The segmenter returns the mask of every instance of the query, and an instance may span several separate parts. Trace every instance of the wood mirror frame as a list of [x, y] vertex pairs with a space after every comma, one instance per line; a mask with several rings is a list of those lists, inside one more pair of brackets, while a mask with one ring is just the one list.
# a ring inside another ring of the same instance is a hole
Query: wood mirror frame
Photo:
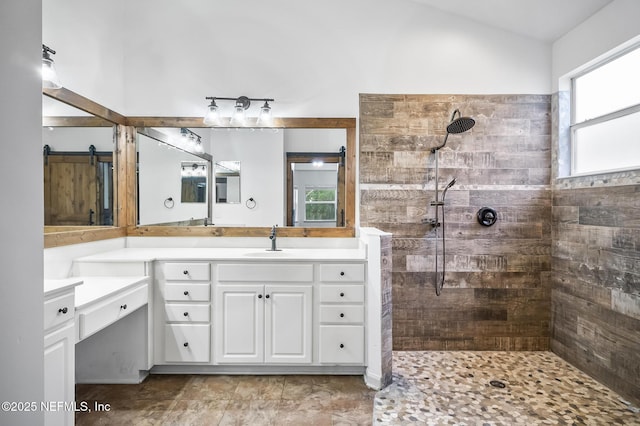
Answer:
[[[278, 228], [278, 236], [289, 237], [355, 237], [355, 224], [356, 134], [356, 118], [274, 118], [271, 128], [294, 129], [346, 129], [345, 176], [346, 199], [345, 206], [345, 226], [330, 228], [294, 227], [283, 226]], [[245, 237], [268, 236], [271, 228], [265, 227], [234, 227], [210, 226], [142, 226], [128, 226], [126, 235], [135, 236], [218, 236]], [[208, 127], [202, 124], [202, 117], [127, 117], [127, 125], [137, 127], [172, 127], [203, 128]], [[225, 128], [225, 126], [216, 126], [216, 128]]]
[[[119, 224], [128, 223], [128, 204], [126, 185], [132, 178], [130, 174], [135, 172], [135, 135], [131, 135], [127, 126], [125, 117], [95, 102], [65, 88], [57, 89], [51, 89], [43, 88], [43, 94], [51, 98], [92, 115], [91, 116], [57, 117], [43, 117], [43, 125], [84, 127], [105, 125], [105, 120], [115, 127], [116, 135], [116, 147], [113, 154], [114, 180], [113, 184], [114, 194], [114, 221], [117, 226], [95, 226], [45, 227], [44, 240], [44, 248], [54, 247], [126, 236], [126, 227]], [[131, 169], [131, 161], [133, 161], [133, 169]]]
[[[48, 232], [44, 234], [44, 247], [48, 248], [127, 236], [204, 236], [255, 237], [268, 236], [270, 231], [269, 227], [232, 227], [136, 226], [136, 127], [205, 127], [202, 122], [202, 117], [126, 117], [65, 88], [57, 89], [43, 89], [43, 94], [61, 102], [113, 123], [116, 128], [116, 147], [114, 151], [114, 191], [115, 209], [114, 216], [116, 227], [75, 227], [58, 232]], [[279, 235], [283, 237], [355, 237], [356, 118], [274, 118], [272, 128], [306, 129], [346, 129], [345, 178], [346, 193], [345, 212], [345, 226], [339, 228], [279, 227]], [[74, 120], [85, 121], [96, 120], [93, 116], [82, 118], [59, 118], [67, 121], [67, 125], [71, 125]]]

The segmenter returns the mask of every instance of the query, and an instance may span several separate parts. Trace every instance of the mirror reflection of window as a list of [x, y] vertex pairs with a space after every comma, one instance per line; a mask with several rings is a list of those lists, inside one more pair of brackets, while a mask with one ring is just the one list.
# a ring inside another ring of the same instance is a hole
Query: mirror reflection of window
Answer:
[[181, 164], [181, 202], [186, 203], [206, 203], [207, 199], [207, 162], [187, 161], [183, 161]]
[[240, 203], [240, 161], [215, 161], [216, 203]]
[[335, 227], [339, 217], [339, 208], [338, 204], [339, 196], [339, 177], [338, 173], [340, 166], [339, 162], [332, 163], [320, 161], [312, 161], [308, 163], [291, 163], [293, 181], [292, 194], [292, 208], [293, 226], [328, 227]]
[[336, 218], [336, 187], [318, 187], [313, 186], [309, 187], [305, 187], [305, 221], [309, 222], [316, 221], [326, 221], [335, 222]]

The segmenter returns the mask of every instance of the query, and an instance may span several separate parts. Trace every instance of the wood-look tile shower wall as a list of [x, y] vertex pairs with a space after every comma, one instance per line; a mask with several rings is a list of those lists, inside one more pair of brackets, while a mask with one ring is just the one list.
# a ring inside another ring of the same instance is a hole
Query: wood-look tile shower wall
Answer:
[[[360, 97], [360, 225], [374, 227], [393, 233], [393, 346], [395, 350], [544, 350], [549, 349], [551, 242], [551, 126], [550, 95], [390, 95], [364, 94]], [[458, 181], [446, 194], [446, 283], [441, 295], [435, 295], [434, 242], [432, 227], [421, 220], [434, 217], [434, 208], [428, 205], [434, 198], [434, 158], [429, 149], [442, 143], [451, 114], [457, 108], [478, 123], [470, 132], [450, 136], [446, 146], [439, 151], [439, 173], [440, 191], [454, 176]], [[493, 227], [483, 227], [476, 221], [476, 212], [485, 205], [498, 211], [498, 221]]]
[[[556, 180], [553, 189], [553, 205], [552, 286], [551, 303], [552, 321], [550, 346], [553, 352], [622, 395], [636, 405], [640, 407], [640, 170], [630, 170]], [[558, 92], [552, 101], [553, 155], [553, 164], [559, 167], [553, 172], [559, 175], [560, 164], [567, 154], [564, 150], [569, 136], [566, 128], [561, 128], [569, 114], [570, 98], [568, 92]], [[606, 140], [601, 144], [606, 151], [608, 147]]]

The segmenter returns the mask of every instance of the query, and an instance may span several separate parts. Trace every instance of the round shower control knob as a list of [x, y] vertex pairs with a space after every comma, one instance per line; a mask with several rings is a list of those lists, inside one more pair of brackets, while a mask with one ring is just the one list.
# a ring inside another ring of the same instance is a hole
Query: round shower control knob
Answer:
[[482, 207], [477, 213], [477, 219], [480, 224], [484, 226], [492, 226], [497, 220], [497, 213], [494, 209], [487, 207]]

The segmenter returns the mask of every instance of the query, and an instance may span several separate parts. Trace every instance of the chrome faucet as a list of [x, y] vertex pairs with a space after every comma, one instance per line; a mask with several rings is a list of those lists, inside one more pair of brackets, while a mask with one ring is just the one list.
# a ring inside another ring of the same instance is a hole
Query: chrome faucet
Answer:
[[280, 250], [276, 248], [277, 230], [277, 225], [274, 225], [271, 230], [271, 232], [269, 236], [269, 238], [271, 241], [271, 249], [268, 250], [270, 251], [280, 251]]

